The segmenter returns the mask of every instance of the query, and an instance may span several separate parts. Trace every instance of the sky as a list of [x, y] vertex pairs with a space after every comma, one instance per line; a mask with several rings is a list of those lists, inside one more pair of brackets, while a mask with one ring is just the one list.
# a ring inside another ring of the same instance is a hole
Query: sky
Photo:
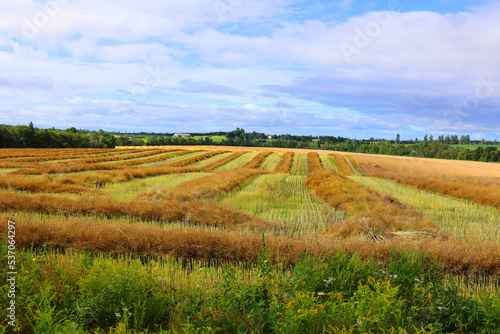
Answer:
[[238, 127], [267, 134], [328, 135], [361, 139], [370, 137], [392, 139], [399, 133], [402, 139], [421, 138], [425, 135], [470, 134], [472, 139], [500, 139], [500, 2], [484, 0], [466, 1], [438, 0], [332, 1], [262, 0], [1, 0], [0, 5], [0, 123], [13, 125], [33, 123], [38, 128], [70, 128], [130, 132], [198, 132], [229, 131]]

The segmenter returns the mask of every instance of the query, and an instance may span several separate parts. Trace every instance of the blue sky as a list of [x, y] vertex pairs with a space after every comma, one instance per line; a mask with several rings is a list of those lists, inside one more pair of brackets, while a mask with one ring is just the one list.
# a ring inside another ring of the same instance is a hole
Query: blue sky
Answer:
[[226, 131], [242, 126], [246, 131], [341, 136], [356, 138], [394, 138], [398, 132], [402, 139], [444, 134], [469, 134], [474, 138], [500, 139], [500, 24], [500, 5], [497, 1], [405, 0], [368, 1], [347, 0], [335, 1], [257, 0], [151, 0], [146, 2], [134, 0], [3, 0], [0, 5], [0, 124], [27, 124], [31, 121], [38, 127], [101, 129], [112, 131], [191, 132]]

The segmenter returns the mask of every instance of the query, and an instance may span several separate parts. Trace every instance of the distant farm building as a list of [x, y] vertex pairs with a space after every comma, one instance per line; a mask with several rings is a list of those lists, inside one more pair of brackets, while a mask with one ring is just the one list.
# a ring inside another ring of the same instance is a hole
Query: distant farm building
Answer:
[[190, 137], [190, 135], [188, 134], [183, 134], [177, 133], [172, 136], [174, 137]]

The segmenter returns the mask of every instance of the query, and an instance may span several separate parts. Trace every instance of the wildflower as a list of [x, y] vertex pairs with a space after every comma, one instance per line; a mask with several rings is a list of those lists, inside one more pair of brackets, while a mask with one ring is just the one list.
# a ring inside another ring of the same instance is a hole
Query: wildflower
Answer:
[[160, 281], [166, 281], [166, 279], [161, 277], [157, 277], [157, 280]]
[[379, 265], [383, 265], [383, 263], [382, 262], [378, 262]]
[[121, 314], [119, 313], [115, 313], [116, 317], [121, 317]]
[[129, 310], [127, 308], [123, 308], [123, 311], [126, 312]]
[[300, 313], [303, 311], [300, 309], [298, 309], [297, 312]]
[[293, 296], [288, 294], [287, 293], [286, 298], [289, 298]]
[[392, 275], [389, 276], [392, 278], [396, 278], [399, 276], [396, 274]]
[[323, 292], [318, 292], [318, 296], [322, 296], [326, 294]]

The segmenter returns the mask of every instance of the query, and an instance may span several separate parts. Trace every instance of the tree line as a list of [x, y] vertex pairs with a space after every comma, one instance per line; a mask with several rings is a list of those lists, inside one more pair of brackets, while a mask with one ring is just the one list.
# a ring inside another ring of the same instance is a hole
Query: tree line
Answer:
[[113, 148], [117, 145], [117, 140], [113, 134], [102, 130], [92, 132], [85, 130], [78, 130], [73, 127], [64, 130], [54, 129], [42, 129], [36, 128], [31, 121], [28, 126], [24, 125], [19, 125], [15, 126], [0, 124], [0, 148]]
[[[167, 145], [214, 145], [237, 146], [316, 149], [375, 154], [461, 160], [467, 160], [489, 162], [500, 162], [500, 150], [495, 146], [487, 146], [488, 144], [497, 145], [498, 141], [491, 142], [471, 140], [469, 135], [462, 135], [459, 139], [457, 135], [438, 136], [437, 140], [432, 136], [425, 136], [422, 141], [418, 139], [401, 141], [399, 133], [393, 141], [372, 138], [365, 140], [358, 140], [337, 136], [302, 136], [286, 134], [270, 136], [259, 132], [247, 132], [243, 129], [238, 128], [229, 132], [221, 132], [193, 134], [201, 138], [185, 137], [175, 137], [170, 134], [163, 135], [155, 134], [148, 135], [147, 140], [143, 141], [134, 134], [123, 134], [117, 135], [102, 130], [96, 131], [78, 130], [73, 127], [64, 130], [54, 129], [38, 129], [31, 122], [28, 126], [22, 125], [13, 126], [0, 124], [0, 148], [113, 148], [117, 146], [139, 146], [146, 145], [150, 146]], [[216, 143], [210, 138], [214, 135], [225, 136], [221, 143]], [[474, 149], [458, 147], [465, 144], [482, 144]]]

